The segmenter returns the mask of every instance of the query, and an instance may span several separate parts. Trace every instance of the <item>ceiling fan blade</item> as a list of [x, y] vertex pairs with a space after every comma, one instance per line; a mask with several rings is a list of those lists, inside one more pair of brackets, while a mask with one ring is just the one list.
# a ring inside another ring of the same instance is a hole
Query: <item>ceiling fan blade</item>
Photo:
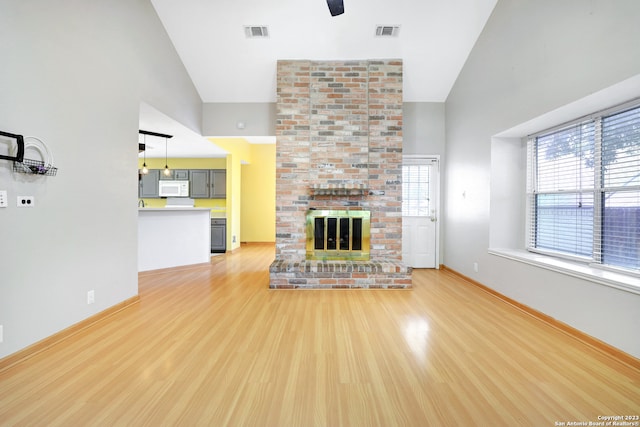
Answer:
[[344, 5], [343, 0], [327, 0], [327, 2], [330, 12], [332, 16], [336, 16], [344, 13]]

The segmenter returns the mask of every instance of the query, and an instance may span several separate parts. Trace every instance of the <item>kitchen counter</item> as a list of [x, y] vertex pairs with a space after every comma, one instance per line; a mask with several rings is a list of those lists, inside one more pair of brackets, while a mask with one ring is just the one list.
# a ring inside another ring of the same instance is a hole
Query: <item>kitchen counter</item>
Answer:
[[176, 206], [178, 207], [174, 207], [152, 208], [138, 208], [139, 211], [206, 211], [210, 212], [212, 210], [209, 208], [185, 207], [181, 206]]
[[210, 208], [179, 207], [172, 207], [168, 208], [138, 208], [138, 271], [145, 271], [187, 265], [210, 262], [211, 251], [210, 244]]
[[174, 211], [187, 210], [185, 211], [201, 210], [210, 211], [210, 218], [226, 218], [226, 211], [217, 210], [209, 208], [186, 207], [180, 206], [168, 206], [170, 207], [156, 208], [143, 208], [139, 207], [138, 210], [141, 211], [165, 211], [169, 210]]

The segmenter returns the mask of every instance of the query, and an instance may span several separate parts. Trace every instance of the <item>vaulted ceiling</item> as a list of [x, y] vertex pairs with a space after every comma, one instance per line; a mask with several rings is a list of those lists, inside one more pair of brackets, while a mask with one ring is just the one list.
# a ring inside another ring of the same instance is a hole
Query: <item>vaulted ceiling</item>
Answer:
[[[444, 102], [495, 5], [497, 0], [344, 0], [344, 15], [331, 16], [326, 0], [151, 0], [151, 1], [204, 103], [231, 103], [276, 102], [276, 63], [278, 59], [305, 59], [316, 60], [401, 58], [404, 65], [404, 102]], [[267, 37], [247, 37], [246, 27], [266, 27]], [[376, 37], [376, 29], [381, 26], [397, 27], [396, 35]]]

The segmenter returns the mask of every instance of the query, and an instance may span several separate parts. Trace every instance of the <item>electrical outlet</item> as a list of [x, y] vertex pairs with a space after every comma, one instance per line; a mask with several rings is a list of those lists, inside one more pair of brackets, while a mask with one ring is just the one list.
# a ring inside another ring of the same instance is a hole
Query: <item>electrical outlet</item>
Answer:
[[474, 262], [473, 265], [474, 272], [478, 272], [479, 268], [478, 270], [478, 263], [476, 262]]
[[91, 304], [95, 303], [95, 291], [93, 290], [89, 290], [87, 294], [87, 304]]
[[236, 243], [236, 237], [234, 234], [232, 237], [232, 243]]
[[0, 325], [0, 343], [4, 342], [3, 341], [3, 325]]
[[35, 200], [33, 196], [18, 196], [17, 199], [17, 207], [25, 207], [23, 208], [30, 207], [34, 207], [35, 205]]
[[8, 207], [7, 192], [6, 190], [0, 190], [0, 208], [5, 207], [5, 208]]

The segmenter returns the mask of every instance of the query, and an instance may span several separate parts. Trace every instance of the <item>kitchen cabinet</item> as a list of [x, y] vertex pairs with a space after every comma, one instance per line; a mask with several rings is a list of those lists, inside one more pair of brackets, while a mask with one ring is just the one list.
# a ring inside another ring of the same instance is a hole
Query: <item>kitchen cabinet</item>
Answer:
[[222, 253], [226, 252], [226, 219], [222, 218], [211, 218], [211, 253]]
[[226, 169], [178, 169], [172, 170], [169, 176], [164, 175], [164, 169], [150, 169], [148, 174], [142, 175], [139, 184], [139, 198], [159, 198], [159, 180], [189, 180], [189, 197], [194, 198], [202, 198], [206, 199], [213, 198], [226, 198]]
[[170, 169], [170, 173], [169, 175], [165, 175], [163, 169], [159, 177], [160, 180], [189, 180], [189, 170], [187, 169]]
[[210, 198], [226, 198], [226, 170], [222, 169], [210, 170], [211, 181]]
[[151, 169], [153, 170], [149, 170], [147, 174], [143, 174], [139, 172], [140, 176], [139, 183], [139, 198], [159, 198], [159, 181], [160, 171], [156, 169]]
[[226, 170], [222, 169], [208, 170], [203, 169], [201, 170], [189, 170], [190, 190], [190, 198], [226, 198]]
[[210, 178], [209, 170], [189, 170], [190, 192], [190, 198], [209, 198]]

